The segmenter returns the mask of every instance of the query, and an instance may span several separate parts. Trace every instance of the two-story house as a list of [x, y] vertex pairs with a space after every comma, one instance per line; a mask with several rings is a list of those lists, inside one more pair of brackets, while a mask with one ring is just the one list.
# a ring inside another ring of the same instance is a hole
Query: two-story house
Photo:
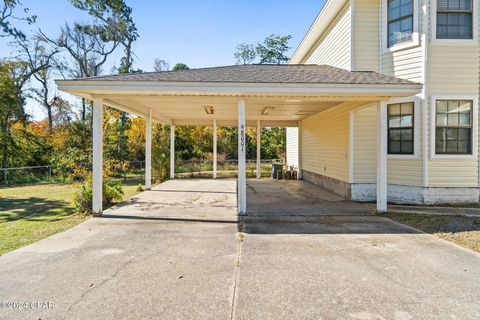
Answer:
[[377, 150], [379, 144], [377, 116], [382, 116], [387, 126], [387, 162], [388, 201], [402, 203], [424, 203], [477, 202], [479, 198], [478, 102], [480, 85], [479, 24], [478, 17], [479, 5], [477, 0], [328, 0], [291, 59], [290, 64], [325, 64], [355, 72], [373, 71], [423, 84], [422, 93], [414, 96], [386, 100], [385, 115], [378, 115], [379, 109], [375, 102], [352, 110], [339, 110], [333, 108], [301, 120], [299, 128], [287, 128], [287, 163], [300, 167], [304, 179], [323, 186], [349, 199], [360, 201], [376, 200], [377, 164], [381, 165]]

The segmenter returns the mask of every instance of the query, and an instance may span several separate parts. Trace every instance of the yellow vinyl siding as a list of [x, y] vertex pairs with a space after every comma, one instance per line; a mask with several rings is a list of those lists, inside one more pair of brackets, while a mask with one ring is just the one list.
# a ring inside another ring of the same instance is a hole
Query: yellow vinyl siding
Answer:
[[294, 166], [298, 166], [298, 128], [294, 127], [288, 127], [290, 128], [286, 128], [286, 160], [288, 165]]
[[[411, 47], [404, 49], [390, 52], [386, 51], [382, 53], [381, 64], [381, 72], [385, 74], [390, 75], [420, 83], [423, 82], [423, 49], [420, 42], [420, 45]], [[417, 18], [419, 31], [423, 29], [423, 16], [422, 12], [423, 0], [415, 1], [415, 5], [418, 6], [418, 14]], [[387, 23], [386, 21], [387, 17], [382, 17], [382, 27], [387, 29]], [[383, 32], [381, 41], [383, 45], [387, 40]], [[386, 29], [385, 35], [388, 31]]]
[[377, 104], [373, 102], [370, 106], [360, 110], [355, 111], [354, 120], [354, 165], [353, 169], [354, 173], [354, 183], [376, 183], [376, 166], [377, 156], [376, 152], [377, 148]]
[[[377, 146], [377, 106], [375, 103], [356, 111], [355, 110], [354, 131], [354, 183], [376, 183], [376, 168]], [[421, 186], [423, 181], [421, 156], [419, 159], [387, 159], [388, 184], [415, 186]], [[415, 128], [415, 130], [421, 130], [421, 128]]]
[[302, 168], [308, 171], [346, 182], [348, 182], [348, 161], [349, 139], [349, 107], [339, 107], [327, 110], [302, 121]]
[[348, 6], [346, 6], [337, 19], [332, 24], [329, 30], [323, 35], [314, 48], [305, 60], [304, 64], [325, 64], [344, 69], [350, 69], [351, 63], [351, 27], [350, 29], [351, 19], [350, 10]]
[[421, 160], [404, 159], [388, 159], [388, 183], [397, 185], [418, 186], [422, 186], [423, 180], [423, 165]]
[[438, 45], [429, 45], [428, 89], [432, 96], [434, 94], [453, 95], [458, 94], [477, 95], [479, 91], [479, 74], [480, 70], [479, 61], [479, 46], [466, 46]]
[[421, 47], [417, 47], [409, 49], [394, 52], [390, 52], [382, 54], [382, 73], [395, 76], [399, 78], [410, 80], [416, 82], [422, 82], [423, 78], [423, 56]]
[[478, 175], [477, 160], [461, 160], [457, 159], [443, 160], [431, 160], [429, 163], [429, 187], [478, 187], [477, 177]]
[[353, 70], [379, 71], [379, 20], [380, 0], [357, 0], [354, 2], [353, 25]]
[[[431, 96], [438, 95], [479, 95], [480, 78], [479, 74], [480, 66], [480, 46], [478, 42], [475, 44], [466, 45], [458, 44], [452, 44], [448, 45], [437, 43], [430, 44], [428, 48], [428, 96], [429, 113], [432, 107], [430, 104]], [[448, 159], [431, 159], [429, 162], [429, 187], [478, 187], [478, 160]], [[429, 136], [435, 129], [435, 123], [432, 123], [433, 131], [429, 129]], [[430, 143], [429, 150], [436, 147]]]

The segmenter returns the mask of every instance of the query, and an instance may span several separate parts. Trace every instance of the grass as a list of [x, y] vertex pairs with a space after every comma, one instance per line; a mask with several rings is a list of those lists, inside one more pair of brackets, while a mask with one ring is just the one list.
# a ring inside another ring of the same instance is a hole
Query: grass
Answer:
[[[35, 185], [23, 186], [0, 189], [0, 255], [37, 241], [54, 234], [68, 229], [84, 221], [89, 216], [75, 213], [71, 204], [74, 193], [76, 189], [72, 184], [37, 184]], [[124, 200], [129, 198], [137, 193], [138, 182], [126, 182], [123, 187], [124, 193]]]
[[461, 246], [475, 251], [480, 252], [480, 217], [451, 216], [433, 215], [414, 214], [408, 213], [388, 213], [386, 217], [396, 221], [410, 226], [443, 239], [457, 244]]

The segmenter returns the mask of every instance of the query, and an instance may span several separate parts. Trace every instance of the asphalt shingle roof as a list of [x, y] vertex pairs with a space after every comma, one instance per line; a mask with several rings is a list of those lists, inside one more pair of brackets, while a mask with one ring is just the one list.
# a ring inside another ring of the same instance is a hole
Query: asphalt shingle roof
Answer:
[[312, 84], [415, 84], [413, 82], [374, 72], [364, 71], [355, 71], [353, 72], [327, 65], [313, 65], [240, 65], [183, 70], [175, 71], [151, 72], [101, 76], [79, 79], [77, 80], [106, 81], [141, 81], [164, 82], [212, 82], [235, 83], [282, 83], [289, 84], [293, 83]]

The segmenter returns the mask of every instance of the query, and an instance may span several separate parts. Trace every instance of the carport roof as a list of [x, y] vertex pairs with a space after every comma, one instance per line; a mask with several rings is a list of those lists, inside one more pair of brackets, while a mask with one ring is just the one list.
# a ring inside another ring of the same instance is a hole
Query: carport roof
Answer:
[[238, 117], [238, 104], [240, 100], [246, 101], [246, 117], [247, 125], [255, 125], [256, 121], [261, 121], [263, 126], [297, 126], [299, 121], [337, 106], [365, 105], [370, 102], [388, 100], [393, 97], [402, 97], [413, 96], [420, 93], [422, 89], [421, 84], [374, 72], [362, 71], [356, 72], [325, 65], [241, 65], [184, 70], [113, 75], [67, 80], [56, 80], [59, 90], [92, 100], [101, 99], [103, 104], [117, 109], [168, 124], [185, 125], [211, 125], [215, 119], [219, 125], [236, 125]]
[[409, 85], [416, 84], [410, 81], [370, 71], [349, 71], [327, 65], [318, 65], [308, 64], [296, 65], [292, 64], [286, 65], [262, 65], [254, 64], [252, 65], [241, 65], [214, 67], [173, 71], [151, 72], [101, 76], [77, 79], [77, 81], [139, 81], [146, 82], [150, 81], [157, 82], [194, 82], [227, 83], [281, 83], [290, 84], [295, 83], [302, 84], [365, 84], [400, 85], [405, 84]]

